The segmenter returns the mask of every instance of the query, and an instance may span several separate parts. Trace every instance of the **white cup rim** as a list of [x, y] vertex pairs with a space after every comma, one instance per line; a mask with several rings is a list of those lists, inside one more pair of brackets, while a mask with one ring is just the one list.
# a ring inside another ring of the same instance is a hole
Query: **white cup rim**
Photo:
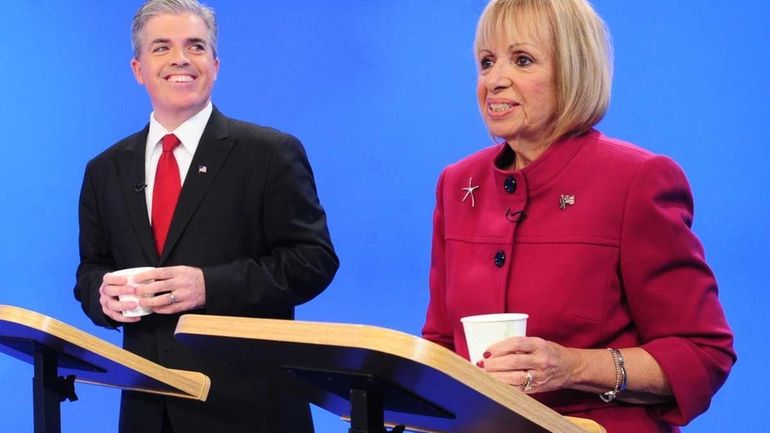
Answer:
[[154, 267], [136, 267], [130, 268], [122, 269], [111, 272], [112, 275], [121, 276], [129, 276], [143, 272], [155, 269]]
[[463, 317], [460, 319], [462, 323], [476, 323], [499, 322], [503, 322], [529, 319], [529, 315], [525, 313], [496, 313], [494, 314], [486, 314], [470, 316]]

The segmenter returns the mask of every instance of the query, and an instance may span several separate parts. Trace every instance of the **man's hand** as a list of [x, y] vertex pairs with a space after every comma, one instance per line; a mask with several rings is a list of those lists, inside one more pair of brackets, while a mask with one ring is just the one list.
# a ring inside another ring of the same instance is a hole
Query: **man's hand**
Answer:
[[206, 303], [205, 283], [203, 273], [200, 268], [185, 266], [174, 266], [170, 267], [158, 268], [137, 274], [134, 278], [137, 282], [153, 281], [147, 284], [137, 287], [136, 294], [140, 297], [139, 306], [152, 309], [157, 314], [172, 314], [204, 307]]
[[118, 299], [118, 295], [135, 294], [136, 292], [135, 288], [131, 286], [127, 286], [127, 277], [123, 276], [116, 276], [108, 273], [103, 276], [103, 282], [99, 289], [100, 297], [100, 303], [104, 314], [111, 319], [118, 322], [127, 323], [131, 323], [139, 321], [141, 317], [127, 317], [122, 315], [122, 311], [131, 310], [137, 307], [136, 302], [122, 302]]

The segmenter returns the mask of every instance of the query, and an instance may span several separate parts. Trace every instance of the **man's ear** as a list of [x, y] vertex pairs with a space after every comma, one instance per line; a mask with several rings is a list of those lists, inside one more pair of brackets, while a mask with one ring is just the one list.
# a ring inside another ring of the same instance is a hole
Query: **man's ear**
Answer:
[[140, 85], [144, 85], [145, 84], [143, 80], [141, 72], [142, 72], [142, 68], [141, 63], [137, 58], [132, 58], [130, 65], [133, 73], [136, 80]]
[[220, 61], [218, 56], [215, 60], [214, 58], [215, 66], [215, 73], [213, 79], [215, 82], [218, 77], [218, 74], [220, 66]]

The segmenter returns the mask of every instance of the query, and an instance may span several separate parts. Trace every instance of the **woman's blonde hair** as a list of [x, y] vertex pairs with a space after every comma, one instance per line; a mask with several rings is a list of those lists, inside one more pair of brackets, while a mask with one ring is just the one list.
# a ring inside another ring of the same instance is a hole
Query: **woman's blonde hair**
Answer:
[[555, 69], [556, 111], [550, 137], [552, 141], [568, 135], [579, 135], [588, 131], [604, 117], [610, 101], [612, 74], [612, 49], [609, 34], [603, 20], [598, 16], [589, 2], [585, 0], [491, 0], [484, 10], [478, 22], [474, 50], [477, 56], [482, 47], [502, 38], [514, 37], [522, 32], [536, 36], [550, 36]]

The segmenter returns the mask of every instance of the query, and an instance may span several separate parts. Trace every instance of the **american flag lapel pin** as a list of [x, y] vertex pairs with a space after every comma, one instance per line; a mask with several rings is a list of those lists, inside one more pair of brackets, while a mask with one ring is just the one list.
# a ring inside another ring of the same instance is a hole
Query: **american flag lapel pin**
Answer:
[[207, 167], [204, 165], [199, 165], [198, 168], [198, 174], [206, 174], [207, 172]]
[[560, 198], [560, 209], [564, 210], [569, 205], [571, 206], [575, 204], [575, 196], [570, 194], [568, 195], [561, 195]]

